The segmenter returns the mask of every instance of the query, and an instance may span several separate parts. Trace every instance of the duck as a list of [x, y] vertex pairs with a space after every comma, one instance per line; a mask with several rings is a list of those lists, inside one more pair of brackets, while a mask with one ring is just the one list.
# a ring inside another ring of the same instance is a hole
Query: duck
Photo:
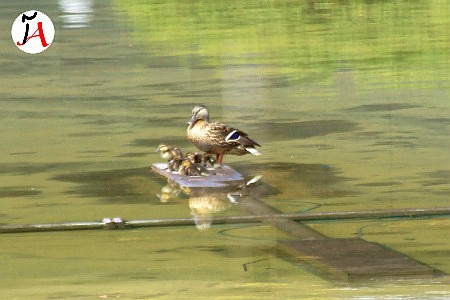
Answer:
[[156, 150], [154, 151], [156, 152], [160, 152], [160, 154], [162, 158], [168, 160], [166, 161], [170, 161], [177, 157], [183, 157], [183, 154], [181, 150], [180, 149], [170, 145], [160, 144]]
[[257, 155], [262, 155], [259, 151], [255, 149], [255, 146], [261, 146], [249, 137], [246, 133], [240, 130], [219, 122], [209, 122], [209, 112], [205, 105], [197, 105], [192, 110], [192, 117], [188, 123], [187, 134], [189, 140], [200, 150], [208, 154], [215, 154], [219, 164], [222, 165], [224, 154], [241, 155], [249, 154]]

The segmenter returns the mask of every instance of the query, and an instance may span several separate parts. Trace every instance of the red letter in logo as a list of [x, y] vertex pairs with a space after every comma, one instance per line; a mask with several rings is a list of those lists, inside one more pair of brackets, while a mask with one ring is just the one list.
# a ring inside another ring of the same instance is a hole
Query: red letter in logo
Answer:
[[[40, 37], [41, 43], [43, 47], [47, 47], [49, 44], [46, 42], [43, 29], [42, 26], [42, 22], [39, 22], [37, 23], [38, 29], [30, 36], [29, 37], [25, 36], [23, 43], [17, 42], [17, 45], [20, 46], [24, 45], [27, 42], [32, 38], [35, 37]], [[37, 35], [35, 34], [38, 32], [39, 32]]]

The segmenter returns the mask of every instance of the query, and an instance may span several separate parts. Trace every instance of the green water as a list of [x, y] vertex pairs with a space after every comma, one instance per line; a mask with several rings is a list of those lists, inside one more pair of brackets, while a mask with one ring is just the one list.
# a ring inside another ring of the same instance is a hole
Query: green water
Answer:
[[[449, 127], [450, 122], [449, 51], [450, 9], [446, 1], [194, 1], [79, 1], [84, 11], [75, 15], [65, 1], [24, 1], [0, 4], [0, 79], [0, 224], [18, 224], [86, 221], [119, 216], [128, 220], [141, 219], [191, 217], [191, 208], [199, 201], [183, 194], [163, 202], [156, 196], [167, 182], [150, 170], [150, 165], [162, 160], [153, 152], [159, 143], [168, 143], [193, 151], [184, 134], [192, 107], [201, 102], [209, 107], [211, 118], [237, 126], [261, 144], [262, 156], [225, 157], [225, 162], [247, 176], [263, 175], [262, 180], [273, 192], [261, 200], [284, 212], [327, 212], [356, 210], [445, 207], [449, 205], [450, 183]], [[448, 276], [424, 279], [369, 280], [356, 283], [328, 280], [300, 261], [293, 261], [275, 251], [276, 241], [289, 237], [264, 224], [245, 225], [213, 225], [207, 230], [197, 230], [194, 226], [117, 231], [85, 231], [9, 234], [0, 236], [0, 297], [7, 299], [373, 299], [446, 299], [450, 297]], [[372, 220], [337, 222], [314, 222], [307, 225], [329, 237], [357, 237], [380, 243], [449, 274], [449, 218], [439, 217], [427, 219]], [[56, 37], [49, 50], [37, 55], [24, 54], [13, 45], [9, 30], [14, 19], [22, 12], [35, 8], [46, 13], [55, 23]], [[216, 209], [211, 215], [242, 215], [242, 210], [221, 197], [210, 197], [205, 205]]]

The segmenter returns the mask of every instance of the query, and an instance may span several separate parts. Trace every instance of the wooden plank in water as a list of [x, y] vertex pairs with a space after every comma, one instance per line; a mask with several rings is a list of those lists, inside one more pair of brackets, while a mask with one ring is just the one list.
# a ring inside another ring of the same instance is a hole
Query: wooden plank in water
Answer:
[[301, 223], [292, 220], [287, 218], [279, 218], [277, 217], [281, 212], [275, 208], [254, 197], [248, 196], [241, 199], [240, 203], [240, 207], [244, 209], [248, 213], [255, 215], [269, 216], [273, 214], [273, 218], [268, 217], [260, 219], [263, 222], [272, 225], [272, 226], [290, 236], [291, 238], [305, 240], [318, 239], [322, 239], [327, 238], [320, 233]]
[[206, 187], [210, 188], [227, 187], [231, 185], [239, 185], [245, 183], [244, 177], [239, 173], [227, 165], [223, 165], [214, 169], [211, 175], [205, 176], [187, 176], [178, 174], [178, 173], [169, 171], [167, 167], [167, 163], [156, 163], [152, 165], [152, 169], [156, 172], [173, 181], [177, 183], [182, 187], [196, 188], [195, 187], [202, 188]]
[[329, 239], [311, 240], [279, 241], [278, 246], [282, 251], [294, 256], [294, 257], [311, 265], [317, 270], [341, 279], [354, 280], [370, 278], [403, 276], [428, 277], [439, 273], [439, 271], [430, 267], [407, 256], [382, 246], [378, 243], [370, 242], [357, 238], [327, 238]]

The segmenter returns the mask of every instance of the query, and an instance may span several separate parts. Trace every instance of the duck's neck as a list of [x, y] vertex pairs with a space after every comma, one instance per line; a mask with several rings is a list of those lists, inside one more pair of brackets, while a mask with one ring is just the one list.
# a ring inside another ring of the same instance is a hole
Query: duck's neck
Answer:
[[194, 124], [190, 125], [188, 129], [190, 129], [190, 130], [195, 128], [198, 129], [202, 128], [206, 126], [208, 122], [206, 120], [200, 119], [198, 120], [196, 120]]

